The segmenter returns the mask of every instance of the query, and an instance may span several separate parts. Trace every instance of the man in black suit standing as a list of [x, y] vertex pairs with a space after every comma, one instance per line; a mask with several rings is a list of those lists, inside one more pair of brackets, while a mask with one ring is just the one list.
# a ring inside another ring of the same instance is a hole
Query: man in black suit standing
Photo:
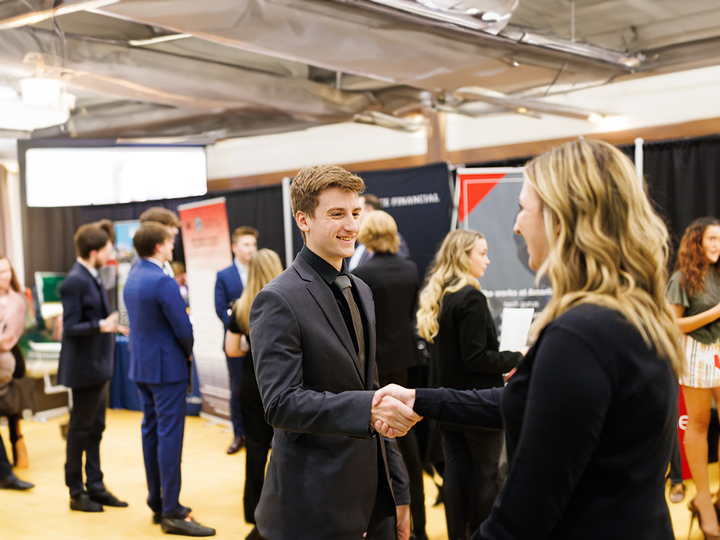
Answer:
[[[113, 374], [114, 365], [115, 331], [127, 334], [127, 328], [117, 324], [117, 313], [110, 313], [109, 301], [97, 271], [112, 257], [114, 233], [110, 221], [102, 224], [87, 224], [80, 227], [74, 237], [77, 261], [61, 285], [61, 294], [63, 309], [63, 333], [58, 372], [58, 382], [72, 390], [73, 405], [68, 431], [65, 477], [70, 493], [70, 509], [87, 512], [102, 512], [103, 506], [128, 507], [127, 503], [120, 501], [106, 489], [100, 464], [100, 443], [104, 432], [108, 393], [108, 383]], [[84, 487], [82, 470], [83, 452], [85, 456], [86, 483]]]
[[395, 399], [372, 405], [373, 390], [378, 388], [375, 361], [375, 318], [371, 290], [360, 280], [348, 274], [343, 259], [352, 255], [358, 231], [359, 193], [365, 188], [362, 180], [337, 166], [315, 166], [300, 170], [290, 189], [293, 213], [306, 244], [289, 269], [267, 285], [255, 298], [250, 315], [250, 336], [257, 379], [267, 420], [276, 429], [267, 475], [255, 517], [260, 535], [273, 540], [338, 540], [367, 538], [408, 540], [410, 532], [409, 499], [407, 472], [394, 442], [385, 439], [370, 428], [376, 419], [385, 419], [404, 433], [420, 418]]

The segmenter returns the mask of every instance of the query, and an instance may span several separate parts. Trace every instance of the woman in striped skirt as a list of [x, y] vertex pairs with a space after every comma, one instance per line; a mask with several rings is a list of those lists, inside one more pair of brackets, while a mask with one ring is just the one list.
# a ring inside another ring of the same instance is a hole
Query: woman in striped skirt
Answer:
[[677, 314], [679, 327], [684, 334], [686, 358], [688, 365], [687, 374], [680, 379], [688, 414], [688, 423], [685, 435], [685, 450], [688, 464], [697, 488], [697, 495], [688, 505], [693, 514], [699, 514], [701, 527], [708, 538], [719, 538], [720, 532], [717, 516], [720, 512], [720, 506], [713, 507], [708, 478], [708, 452], [707, 437], [713, 396], [720, 404], [720, 221], [713, 218], [700, 218], [691, 223], [684, 233], [680, 246], [676, 271], [668, 282], [667, 295]]

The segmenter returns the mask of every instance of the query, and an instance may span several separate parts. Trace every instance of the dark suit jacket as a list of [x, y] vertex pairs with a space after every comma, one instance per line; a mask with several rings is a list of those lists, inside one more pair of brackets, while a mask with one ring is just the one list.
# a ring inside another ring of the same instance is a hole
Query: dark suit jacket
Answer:
[[369, 286], [372, 292], [377, 320], [377, 353], [376, 358], [379, 375], [396, 373], [418, 364], [418, 352], [414, 333], [415, 317], [419, 287], [419, 279], [417, 267], [414, 262], [389, 253], [376, 253], [373, 257], [352, 271]]
[[522, 358], [522, 353], [509, 351], [498, 352], [499, 346], [496, 328], [483, 293], [468, 284], [458, 291], [444, 296], [440, 313], [438, 318], [439, 330], [432, 347], [434, 376], [432, 381], [438, 386], [459, 389], [481, 389], [504, 386], [502, 375], [516, 367]]
[[101, 333], [99, 323], [111, 314], [106, 291], [82, 264], [76, 262], [62, 284], [60, 290], [63, 308], [63, 336], [58, 371], [58, 383], [71, 388], [81, 388], [101, 384], [113, 377], [115, 338], [114, 333]]
[[419, 414], [442, 421], [505, 429], [510, 472], [489, 517], [471, 539], [495, 540], [504, 539], [603, 540], [611, 539], [668, 540], [675, 539], [665, 496], [665, 476], [673, 445], [677, 443], [678, 383], [669, 361], [647, 345], [639, 332], [619, 313], [598, 305], [585, 304], [571, 308], [546, 326], [504, 389], [455, 391], [448, 389], [418, 389], [414, 407]]
[[229, 320], [228, 310], [232, 308], [233, 303], [240, 297], [243, 291], [243, 285], [240, 276], [234, 261], [230, 266], [218, 272], [215, 287], [215, 309], [218, 316], [222, 321], [226, 330], [228, 326]]
[[174, 279], [164, 274], [162, 268], [147, 260], [143, 260], [130, 274], [124, 288], [124, 298], [130, 322], [131, 340], [131, 356], [129, 372], [129, 378], [136, 382], [149, 384], [172, 383], [189, 380], [188, 360], [192, 353], [193, 341], [192, 327], [178, 286]]
[[[407, 474], [395, 443], [369, 431], [372, 388], [377, 388], [375, 364], [375, 315], [369, 287], [351, 275], [353, 286], [359, 294], [360, 306], [369, 327], [366, 384], [360, 374], [358, 358], [350, 335], [332, 291], [302, 256], [298, 255], [291, 267], [266, 286], [256, 297], [250, 313], [250, 339], [253, 345], [253, 358], [266, 419], [275, 429], [272, 451], [262, 494], [255, 516], [260, 534], [274, 540], [331, 540], [360, 539], [367, 530], [377, 495], [379, 511], [394, 516], [394, 505], [409, 504]], [[390, 483], [393, 487], [395, 500], [390, 493]]]

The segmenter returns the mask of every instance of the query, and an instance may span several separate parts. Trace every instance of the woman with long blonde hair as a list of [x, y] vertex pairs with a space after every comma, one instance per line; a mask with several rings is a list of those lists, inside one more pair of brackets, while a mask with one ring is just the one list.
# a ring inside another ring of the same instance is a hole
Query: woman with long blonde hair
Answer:
[[688, 505], [691, 511], [700, 518], [701, 529], [710, 538], [720, 538], [720, 530], [716, 513], [720, 514], [720, 506], [713, 506], [708, 477], [708, 434], [713, 396], [720, 403], [720, 370], [717, 366], [716, 359], [720, 353], [720, 235], [720, 220], [708, 217], [695, 220], [688, 226], [681, 240], [675, 273], [670, 278], [667, 289], [667, 296], [676, 313], [680, 330], [685, 334], [683, 340], [689, 369], [680, 381], [688, 415], [688, 423], [684, 439], [686, 458], [698, 492], [695, 497]]
[[[279, 257], [274, 251], [267, 249], [260, 249], [251, 258], [248, 264], [248, 280], [242, 294], [233, 307], [225, 341], [226, 354], [230, 357], [243, 357], [242, 373], [240, 387], [240, 395], [241, 411], [246, 442], [246, 476], [243, 501], [245, 518], [248, 523], [255, 523], [254, 513], [258, 503], [264, 482], [266, 463], [273, 435], [273, 428], [265, 422], [263, 407], [257, 384], [253, 363], [249, 333], [249, 314], [253, 301], [262, 288], [284, 271]], [[255, 527], [247, 538], [260, 539], [259, 533]]]
[[[484, 295], [477, 280], [485, 275], [489, 262], [487, 240], [477, 232], [469, 230], [454, 230], [447, 235], [437, 253], [420, 297], [417, 317], [419, 334], [430, 343], [432, 366], [432, 383], [437, 386], [462, 390], [503, 387], [503, 375], [516, 367], [522, 358], [522, 353], [507, 351], [500, 352], [496, 329]], [[502, 444], [502, 431], [460, 426], [445, 423], [440, 425], [445, 462], [443, 493], [449, 540], [465, 539], [467, 530], [475, 530], [490, 514], [497, 492], [497, 473]]]
[[[675, 316], [665, 297], [668, 233], [652, 206], [630, 160], [614, 147], [600, 141], [580, 140], [566, 144], [536, 158], [527, 164], [514, 231], [526, 239], [530, 268], [548, 276], [553, 290], [550, 302], [533, 324], [532, 337], [535, 341], [506, 387], [476, 391], [387, 388], [374, 398], [391, 395], [414, 407], [416, 413], [441, 420], [505, 429], [510, 471], [491, 514], [472, 538], [605, 540], [609, 538], [672, 540], [674, 536], [664, 492], [665, 478], [677, 425], [678, 376], [685, 372], [684, 355]], [[394, 434], [379, 421], [375, 426], [384, 434]]]

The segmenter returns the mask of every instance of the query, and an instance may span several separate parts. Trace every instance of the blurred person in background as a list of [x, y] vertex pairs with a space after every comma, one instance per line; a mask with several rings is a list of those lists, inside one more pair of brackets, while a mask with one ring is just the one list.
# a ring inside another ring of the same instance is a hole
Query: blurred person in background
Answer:
[[[21, 399], [19, 386], [13, 384], [13, 379], [21, 378], [24, 374], [24, 362], [17, 343], [24, 331], [26, 307], [25, 299], [21, 292], [20, 284], [10, 261], [6, 256], [0, 254], [0, 403], [5, 410], [0, 413], [7, 415], [14, 465], [18, 468], [27, 468], [29, 464], [28, 454], [20, 428], [21, 410]], [[22, 490], [30, 488], [34, 485], [21, 480], [13, 473], [3, 444], [0, 439], [0, 488]]]
[[[420, 283], [417, 266], [411, 261], [397, 255], [400, 243], [395, 220], [383, 210], [376, 210], [369, 214], [360, 227], [358, 239], [373, 255], [351, 272], [365, 282], [371, 289], [375, 306], [377, 343], [376, 360], [380, 386], [394, 383], [407, 387], [409, 383], [408, 369], [417, 365], [420, 360], [415, 337], [415, 314]], [[411, 500], [412, 538], [419, 540], [427, 540], [423, 477], [423, 471], [418, 444], [414, 431], [410, 430], [407, 435], [397, 440], [398, 446], [408, 470]]]
[[[140, 215], [139, 220], [141, 224], [148, 222], [153, 222], [158, 223], [165, 228], [174, 240], [179, 232], [181, 225], [181, 221], [176, 213], [168, 209], [161, 207], [151, 207]], [[170, 277], [174, 277], [174, 273], [172, 268], [170, 262], [166, 262], [163, 266], [164, 273]], [[131, 271], [140, 263], [140, 258], [136, 252], [131, 262]]]
[[[247, 283], [240, 298], [233, 306], [226, 334], [225, 351], [229, 358], [243, 358], [240, 392], [241, 407], [246, 449], [246, 463], [244, 495], [244, 514], [247, 522], [255, 524], [254, 513], [259, 501], [264, 482], [267, 459], [273, 436], [273, 428], [265, 420], [263, 407], [253, 366], [249, 326], [249, 314], [253, 300], [263, 287], [283, 271], [279, 256], [273, 251], [268, 249], [261, 249], [254, 254], [249, 261]], [[245, 540], [260, 540], [264, 539], [255, 526]]]
[[[360, 194], [359, 200], [361, 207], [361, 211], [359, 215], [359, 223], [361, 227], [364, 222], [374, 211], [383, 209], [382, 203], [378, 197], [369, 193]], [[371, 251], [368, 251], [367, 247], [358, 239], [355, 251], [352, 256], [348, 260], [348, 269], [351, 271], [361, 264], [365, 262], [373, 256]], [[400, 244], [396, 253], [401, 258], [409, 258], [409, 249], [406, 240], [398, 231], [397, 235], [400, 240]]]
[[[216, 313], [223, 323], [226, 332], [230, 321], [230, 313], [233, 305], [242, 294], [248, 279], [248, 266], [251, 258], [257, 250], [257, 243], [258, 231], [252, 227], [242, 226], [234, 230], [231, 239], [231, 248], [234, 256], [233, 263], [228, 267], [218, 272], [215, 287], [215, 305]], [[242, 417], [241, 388], [244, 361], [242, 357], [231, 357], [226, 355], [230, 384], [230, 405], [231, 421], [233, 426], [234, 438], [227, 450], [227, 454], [235, 454], [245, 445], [245, 441]]]
[[[85, 512], [103, 512], [103, 506], [128, 507], [127, 503], [119, 500], [105, 487], [100, 462], [100, 445], [105, 426], [109, 382], [114, 372], [115, 332], [127, 333], [127, 328], [117, 324], [117, 313], [110, 310], [108, 296], [98, 272], [113, 255], [112, 225], [105, 222], [82, 225], [77, 231], [74, 240], [78, 260], [62, 283], [60, 290], [63, 309], [63, 331], [58, 371], [58, 383], [72, 389], [73, 406], [70, 414], [65, 471], [65, 480], [70, 492], [70, 509]], [[86, 481], [83, 485], [83, 454], [85, 458]]]
[[684, 335], [684, 346], [688, 371], [680, 380], [688, 416], [688, 422], [684, 441], [686, 458], [697, 489], [696, 497], [688, 504], [691, 511], [700, 518], [700, 525], [705, 535], [710, 538], [720, 538], [717, 514], [720, 514], [720, 502], [713, 504], [708, 477], [708, 434], [713, 396], [720, 403], [720, 367], [717, 359], [720, 352], [720, 238], [720, 220], [706, 217], [695, 220], [688, 226], [681, 240], [675, 272], [670, 278], [667, 288], [667, 299], [674, 307], [680, 330]]
[[[433, 382], [437, 386], [461, 390], [498, 388], [504, 386], [503, 375], [517, 366], [522, 358], [522, 353], [509, 351], [500, 352], [496, 328], [485, 297], [477, 280], [483, 277], [489, 264], [487, 240], [480, 234], [471, 230], [454, 230], [447, 235], [436, 255], [425, 286], [420, 294], [418, 317], [418, 333], [431, 344]], [[498, 467], [503, 441], [503, 431], [468, 427], [461, 427], [446, 423], [440, 425], [445, 462], [443, 491], [449, 540], [467, 539], [468, 531], [476, 530], [489, 515], [498, 492], [497, 483]]]

